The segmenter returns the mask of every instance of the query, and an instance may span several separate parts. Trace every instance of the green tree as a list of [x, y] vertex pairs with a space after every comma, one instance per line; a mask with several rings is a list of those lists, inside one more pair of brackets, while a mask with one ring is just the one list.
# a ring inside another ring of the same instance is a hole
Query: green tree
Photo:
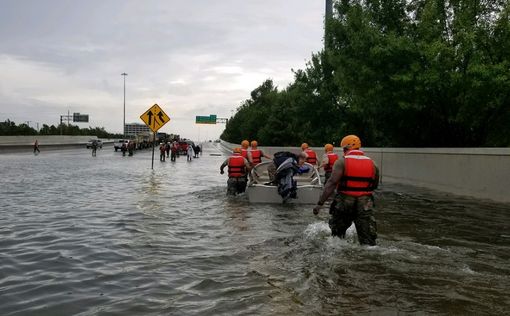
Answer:
[[510, 2], [501, 0], [338, 0], [336, 4], [334, 18], [327, 21], [326, 50], [313, 54], [305, 69], [294, 71], [294, 81], [283, 90], [276, 89], [270, 79], [253, 91], [250, 99], [244, 102], [227, 126], [222, 138], [235, 142], [248, 138], [258, 138], [264, 145], [298, 145], [303, 141], [319, 146], [327, 142], [337, 143], [343, 135], [354, 133], [361, 137], [365, 146], [510, 146], [510, 18]]

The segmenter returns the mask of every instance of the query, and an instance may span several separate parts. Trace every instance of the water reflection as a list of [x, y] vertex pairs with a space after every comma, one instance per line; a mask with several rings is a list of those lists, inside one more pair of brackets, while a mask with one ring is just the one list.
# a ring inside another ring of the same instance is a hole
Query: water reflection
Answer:
[[233, 197], [231, 196], [227, 196], [225, 194], [223, 206], [225, 211], [226, 218], [225, 223], [230, 226], [233, 227], [236, 232], [242, 232], [246, 231], [250, 229], [248, 221], [249, 217], [247, 213], [247, 207], [246, 196], [242, 195]]
[[155, 170], [150, 170], [150, 172], [147, 172], [147, 176], [146, 177], [142, 177], [143, 196], [152, 194], [156, 194], [160, 193], [159, 191], [162, 182], [160, 174], [159, 176]]

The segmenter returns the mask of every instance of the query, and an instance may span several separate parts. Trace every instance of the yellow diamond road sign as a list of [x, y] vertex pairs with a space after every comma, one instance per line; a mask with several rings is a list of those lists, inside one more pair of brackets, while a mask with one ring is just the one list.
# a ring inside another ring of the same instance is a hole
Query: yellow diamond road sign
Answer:
[[170, 119], [168, 115], [157, 105], [159, 104], [154, 104], [150, 109], [143, 113], [140, 117], [149, 128], [154, 132], [158, 131], [161, 127], [170, 121]]

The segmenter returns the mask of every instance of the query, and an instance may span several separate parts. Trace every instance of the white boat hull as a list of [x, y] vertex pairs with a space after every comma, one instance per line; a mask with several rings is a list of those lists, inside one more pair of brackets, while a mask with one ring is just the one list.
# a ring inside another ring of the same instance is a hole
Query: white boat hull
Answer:
[[[247, 187], [246, 192], [248, 198], [251, 203], [282, 203], [282, 197], [278, 194], [276, 186], [272, 186], [260, 184], [254, 184]], [[319, 199], [322, 192], [322, 186], [306, 185], [304, 186], [298, 186], [297, 191], [297, 198], [287, 200], [286, 203], [309, 204], [316, 204]]]
[[[246, 189], [246, 193], [250, 202], [253, 203], [283, 203], [283, 199], [278, 193], [277, 186], [266, 184], [270, 181], [267, 169], [270, 163], [267, 161], [256, 166], [251, 173], [251, 180]], [[312, 165], [307, 164], [310, 168], [309, 172], [305, 174], [295, 176], [294, 178], [297, 182], [297, 195], [295, 199], [289, 199], [284, 203], [311, 204], [315, 204], [319, 199], [323, 188], [320, 177], [317, 170]]]

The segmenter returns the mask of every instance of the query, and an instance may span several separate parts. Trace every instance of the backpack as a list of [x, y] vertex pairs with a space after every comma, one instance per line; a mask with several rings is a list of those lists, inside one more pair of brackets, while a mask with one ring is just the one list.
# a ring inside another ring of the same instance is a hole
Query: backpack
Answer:
[[274, 154], [274, 156], [273, 161], [277, 168], [285, 161], [289, 158], [293, 158], [297, 163], [298, 159], [298, 156], [295, 154], [291, 152], [285, 151], [281, 151], [283, 152], [278, 152]]

